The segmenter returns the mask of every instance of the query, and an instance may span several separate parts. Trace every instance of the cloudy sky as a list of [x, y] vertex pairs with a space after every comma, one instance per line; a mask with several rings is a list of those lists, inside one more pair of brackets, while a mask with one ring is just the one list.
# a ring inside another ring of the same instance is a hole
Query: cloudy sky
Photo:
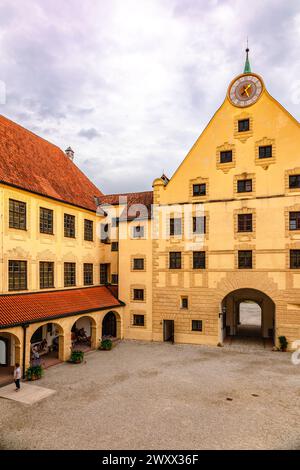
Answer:
[[169, 176], [173, 173], [224, 98], [229, 83], [234, 76], [242, 72], [245, 58], [244, 52], [247, 34], [249, 38], [252, 70], [263, 76], [269, 91], [300, 121], [300, 0], [253, 0], [249, 2], [238, 0], [0, 0], [0, 80], [6, 85], [6, 103], [0, 105], [0, 112], [64, 149], [71, 144], [75, 152], [76, 164], [106, 193], [151, 189], [152, 181], [164, 172]]

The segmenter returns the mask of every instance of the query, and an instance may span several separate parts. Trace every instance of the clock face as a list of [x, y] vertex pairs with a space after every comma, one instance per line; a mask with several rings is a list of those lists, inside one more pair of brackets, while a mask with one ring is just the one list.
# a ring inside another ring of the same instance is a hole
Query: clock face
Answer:
[[253, 75], [243, 75], [235, 80], [230, 89], [229, 96], [231, 101], [235, 106], [242, 107], [246, 107], [251, 105], [257, 102], [261, 94], [263, 89], [263, 85], [261, 81], [257, 76]]

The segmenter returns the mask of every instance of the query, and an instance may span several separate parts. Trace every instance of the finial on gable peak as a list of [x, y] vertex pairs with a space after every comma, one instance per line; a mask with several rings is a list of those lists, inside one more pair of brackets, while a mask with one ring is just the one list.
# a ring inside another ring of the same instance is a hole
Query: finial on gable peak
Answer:
[[245, 63], [244, 72], [243, 72], [244, 74], [249, 73], [251, 73], [251, 68], [249, 58], [249, 50], [250, 52], [248, 45], [248, 39], [247, 37], [247, 42], [246, 55], [246, 59]]

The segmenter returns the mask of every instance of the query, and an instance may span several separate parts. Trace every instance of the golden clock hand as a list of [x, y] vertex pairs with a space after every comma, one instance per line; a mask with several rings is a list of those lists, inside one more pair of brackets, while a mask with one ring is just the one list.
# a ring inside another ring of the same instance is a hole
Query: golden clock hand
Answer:
[[249, 96], [248, 89], [251, 88], [251, 84], [247, 84], [249, 85], [245, 88], [243, 93], [242, 94], [246, 93], [249, 98]]

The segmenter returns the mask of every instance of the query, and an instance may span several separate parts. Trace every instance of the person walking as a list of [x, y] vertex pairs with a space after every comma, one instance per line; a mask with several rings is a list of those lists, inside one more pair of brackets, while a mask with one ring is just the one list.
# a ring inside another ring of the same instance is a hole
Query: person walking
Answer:
[[20, 364], [18, 363], [15, 364], [14, 373], [14, 380], [16, 387], [15, 391], [18, 392], [20, 389], [21, 371]]

